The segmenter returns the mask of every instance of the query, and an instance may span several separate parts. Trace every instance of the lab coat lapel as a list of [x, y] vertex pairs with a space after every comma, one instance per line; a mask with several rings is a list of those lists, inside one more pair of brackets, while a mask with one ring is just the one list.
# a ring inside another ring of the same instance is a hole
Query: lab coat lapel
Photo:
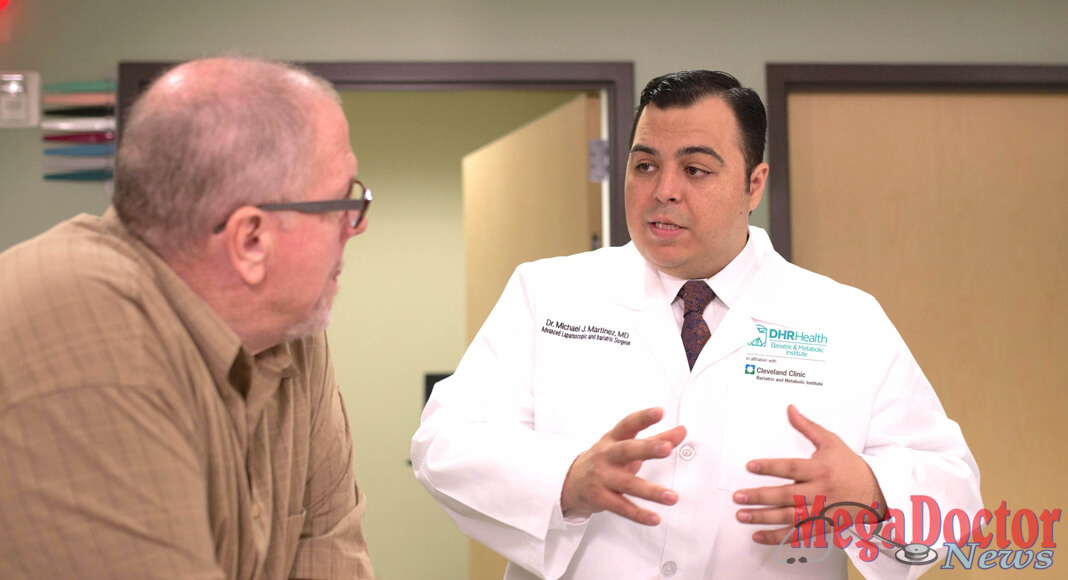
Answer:
[[627, 245], [632, 251], [629, 257], [633, 262], [626, 270], [638, 277], [621, 281], [618, 304], [634, 311], [634, 332], [637, 339], [663, 372], [669, 384], [676, 385], [684, 383], [689, 370], [680, 334], [671, 309], [672, 297], [666, 296], [660, 280], [655, 271], [636, 250], [632, 243]]
[[741, 348], [758, 336], [758, 334], [754, 320], [748, 313], [740, 307], [736, 307], [729, 310], [702, 350], [695, 364], [695, 371], [714, 364]]
[[651, 356], [662, 370], [669, 384], [676, 385], [683, 384], [690, 370], [686, 359], [685, 350], [669, 303], [657, 306], [652, 306], [638, 313], [635, 327], [637, 334]]

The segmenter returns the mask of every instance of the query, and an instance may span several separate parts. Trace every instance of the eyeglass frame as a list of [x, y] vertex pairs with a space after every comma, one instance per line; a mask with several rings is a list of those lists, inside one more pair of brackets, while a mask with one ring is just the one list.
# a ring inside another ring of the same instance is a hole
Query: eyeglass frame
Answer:
[[[347, 213], [358, 210], [359, 214], [355, 220], [347, 220], [353, 229], [357, 228], [364, 220], [373, 197], [371, 191], [361, 181], [353, 179], [350, 189], [350, 194], [358, 186], [363, 192], [360, 198], [352, 198], [316, 201], [269, 203], [252, 206], [265, 211], [297, 211], [303, 213], [326, 213], [336, 211], [342, 211]], [[230, 213], [224, 221], [214, 228], [213, 234], [219, 234], [223, 232], [233, 212]]]

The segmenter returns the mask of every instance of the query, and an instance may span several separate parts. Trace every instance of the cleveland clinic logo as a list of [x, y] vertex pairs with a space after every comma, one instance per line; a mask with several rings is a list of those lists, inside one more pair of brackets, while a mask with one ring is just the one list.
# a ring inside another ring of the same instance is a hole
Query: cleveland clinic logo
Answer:
[[[944, 537], [945, 557], [940, 569], [954, 569], [958, 564], [963, 568], [1018, 570], [1030, 567], [1036, 570], [1049, 569], [1053, 563], [1053, 524], [1060, 520], [1061, 510], [1044, 510], [1040, 516], [1028, 508], [1012, 512], [1004, 501], [994, 512], [982, 508], [971, 519], [962, 509], [951, 509], [943, 519], [937, 502], [928, 496], [912, 495], [913, 509], [912, 541], [905, 543], [904, 514], [901, 509], [890, 509], [885, 520], [880, 521], [876, 507], [849, 501], [839, 502], [824, 506], [826, 496], [816, 496], [813, 508], [819, 508], [816, 515], [811, 515], [804, 496], [795, 496], [795, 531], [783, 538], [774, 554], [774, 561], [786, 564], [800, 564], [820, 562], [829, 555], [828, 535], [834, 548], [845, 550], [855, 543], [860, 561], [871, 562], [880, 555], [879, 541], [886, 550], [897, 548], [892, 555], [899, 564], [911, 566], [931, 565], [940, 558], [934, 546], [940, 536]], [[792, 550], [803, 548], [819, 548], [821, 553], [816, 559]], [[859, 508], [855, 520], [846, 507]], [[803, 531], [806, 539], [800, 540]]]

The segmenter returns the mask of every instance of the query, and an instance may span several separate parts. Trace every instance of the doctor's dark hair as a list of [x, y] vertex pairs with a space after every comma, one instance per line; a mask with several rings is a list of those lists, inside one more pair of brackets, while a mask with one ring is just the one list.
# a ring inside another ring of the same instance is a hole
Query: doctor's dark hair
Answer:
[[747, 179], [751, 175], [756, 166], [762, 162], [766, 140], [767, 121], [765, 108], [758, 94], [750, 88], [742, 86], [736, 78], [725, 72], [701, 70], [690, 70], [666, 74], [650, 80], [642, 91], [632, 127], [629, 144], [633, 146], [637, 124], [645, 108], [650, 104], [662, 109], [690, 107], [706, 97], [713, 96], [722, 100], [730, 107], [739, 125], [739, 144], [745, 158]]

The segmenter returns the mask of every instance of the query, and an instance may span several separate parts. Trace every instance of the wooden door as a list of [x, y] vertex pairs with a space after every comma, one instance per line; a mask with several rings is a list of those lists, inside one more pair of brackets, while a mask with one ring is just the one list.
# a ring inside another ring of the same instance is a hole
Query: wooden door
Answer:
[[[893, 320], [937, 392], [948, 414], [959, 423], [980, 468], [983, 501], [992, 512], [1005, 500], [1011, 510], [1027, 508], [1036, 512], [1066, 507], [1068, 470], [1060, 451], [1068, 439], [1068, 332], [1068, 226], [1068, 95], [1053, 93], [977, 92], [820, 92], [797, 92], [788, 97], [790, 220], [794, 263], [873, 293]], [[1048, 571], [962, 570], [959, 564], [952, 572], [933, 565], [928, 577], [1000, 578], [1041, 576]]]

